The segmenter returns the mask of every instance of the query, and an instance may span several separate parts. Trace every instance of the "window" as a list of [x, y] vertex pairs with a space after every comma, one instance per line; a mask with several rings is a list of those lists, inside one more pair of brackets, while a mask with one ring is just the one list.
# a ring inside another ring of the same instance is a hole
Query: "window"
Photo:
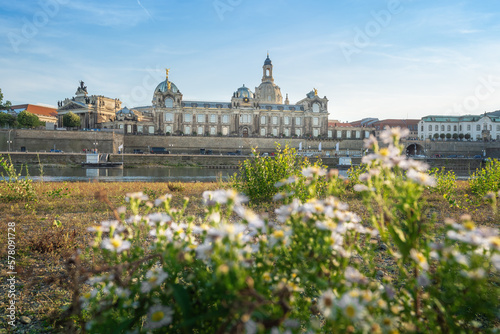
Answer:
[[295, 129], [295, 133], [297, 137], [298, 135], [300, 138], [301, 134], [301, 129]]
[[287, 137], [291, 136], [290, 135], [290, 129], [289, 128], [285, 128], [284, 131], [284, 135]]
[[451, 127], [449, 124], [447, 127], [447, 131], [451, 131]]
[[165, 133], [170, 133], [171, 135], [172, 131], [172, 126], [170, 125], [166, 125], [165, 128]]
[[272, 123], [273, 125], [277, 125], [278, 123], [278, 117], [277, 116], [273, 116], [272, 119]]
[[149, 132], [150, 134], [154, 134], [154, 126], [149, 126]]
[[481, 130], [479, 123], [476, 127], [476, 130], [479, 131]]
[[120, 124], [119, 127], [119, 129], [123, 129], [124, 128], [123, 124]]
[[278, 129], [277, 128], [273, 128], [272, 131], [273, 136], [277, 137], [278, 135]]
[[496, 127], [496, 131], [500, 131], [500, 125], [497, 125]]
[[290, 117], [289, 116], [285, 116], [284, 119], [284, 123], [285, 125], [289, 125], [290, 123]]
[[261, 124], [266, 124], [266, 116], [261, 116]]
[[138, 133], [142, 133], [143, 131], [143, 126], [142, 125], [138, 125], [137, 127], [137, 131]]
[[443, 125], [441, 125], [441, 131], [445, 131], [445, 126]]
[[197, 130], [197, 134], [199, 135], [203, 135], [203, 127], [201, 126], [199, 126]]
[[222, 123], [227, 124], [229, 123], [229, 115], [223, 115], [222, 118]]
[[471, 130], [471, 126], [469, 123], [467, 126], [467, 131], [470, 131]]
[[369, 138], [369, 131], [365, 131], [365, 138]]
[[301, 117], [296, 117], [295, 120], [295, 124], [298, 126], [302, 125], [301, 124]]
[[341, 130], [337, 130], [336, 133], [336, 137], [338, 138], [342, 138], [342, 131]]
[[359, 139], [361, 134], [360, 135], [360, 131], [355, 131], [355, 136], [358, 140]]
[[455, 124], [453, 128], [454, 130], [452, 131], [457, 131], [457, 126]]
[[247, 123], [245, 124], [251, 123], [251, 116], [247, 114], [243, 114], [241, 115], [240, 116], [240, 122], [243, 123]]
[[167, 98], [166, 100], [165, 98], [165, 107], [168, 108], [173, 108], [173, 100], [171, 98]]
[[313, 126], [318, 126], [319, 124], [319, 119], [318, 117], [314, 117], [313, 120]]
[[184, 129], [184, 134], [189, 135], [191, 134], [191, 127], [189, 126], [185, 126]]
[[192, 114], [184, 114], [184, 122], [190, 123], [192, 120]]
[[312, 107], [313, 112], [317, 113], [318, 112], [320, 111], [320, 108], [318, 103], [314, 103]]
[[216, 127], [210, 127], [210, 135], [216, 135]]
[[432, 125], [429, 125], [428, 128], [429, 131], [432, 131]]
[[462, 131], [462, 125], [459, 125], [459, 131]]
[[173, 113], [165, 113], [165, 122], [173, 122]]
[[128, 124], [127, 127], [127, 133], [131, 133], [132, 131], [132, 125]]
[[318, 137], [319, 135], [319, 129], [315, 128], [314, 130], [313, 128], [313, 135], [314, 137]]
[[225, 137], [226, 136], [229, 134], [229, 130], [228, 127], [223, 127], [222, 129], [222, 133]]
[[216, 123], [217, 117], [217, 115], [213, 114], [211, 114], [210, 117], [210, 123]]
[[333, 135], [333, 131], [332, 130], [328, 130], [328, 138], [332, 138]]
[[266, 134], [266, 129], [265, 128], [261, 128], [260, 130], [260, 134], [261, 136], [265, 136]]
[[351, 132], [352, 131], [348, 130], [346, 132], [346, 138], [351, 138]]
[[435, 125], [435, 131], [438, 131], [439, 130], [438, 125]]
[[197, 122], [200, 123], [204, 123], [205, 121], [205, 115], [197, 115]]

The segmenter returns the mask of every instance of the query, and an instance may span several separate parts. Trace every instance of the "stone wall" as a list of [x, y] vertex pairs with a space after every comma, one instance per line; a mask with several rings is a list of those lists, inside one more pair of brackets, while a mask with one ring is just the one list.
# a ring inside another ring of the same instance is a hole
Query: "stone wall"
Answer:
[[26, 152], [50, 152], [51, 149], [61, 150], [65, 152], [73, 152], [78, 153], [83, 152], [83, 149], [92, 149], [95, 147], [101, 152], [117, 152], [119, 147], [123, 142], [123, 134], [118, 134], [111, 132], [69, 131], [31, 130], [14, 129], [10, 130], [0, 130], [0, 151], [8, 151], [9, 147], [8, 143], [9, 137], [12, 142], [10, 146], [10, 151], [17, 152], [25, 151]]

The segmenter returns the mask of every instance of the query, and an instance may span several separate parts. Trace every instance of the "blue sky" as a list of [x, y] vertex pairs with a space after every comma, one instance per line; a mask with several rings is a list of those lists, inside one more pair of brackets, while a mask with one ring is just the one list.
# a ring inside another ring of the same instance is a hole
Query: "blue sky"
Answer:
[[294, 104], [314, 88], [329, 99], [330, 118], [342, 121], [352, 121], [367, 117], [388, 118], [417, 118], [432, 114], [477, 114], [500, 109], [500, 5], [499, 1], [357, 0], [305, 1], [287, 0], [264, 1], [260, 0], [166, 0], [162, 1], [144, 0], [97, 1], [61, 0], [20, 1], [0, 0], [0, 86], [5, 98], [15, 104], [24, 103], [57, 105], [57, 101], [74, 95], [80, 79], [84, 81], [90, 93], [121, 99], [127, 107], [150, 105], [154, 89], [165, 77], [165, 67], [170, 68], [170, 80], [176, 84], [186, 100], [229, 101], [234, 91], [244, 84], [252, 89], [260, 84], [263, 64], [268, 50], [273, 61], [275, 82]]

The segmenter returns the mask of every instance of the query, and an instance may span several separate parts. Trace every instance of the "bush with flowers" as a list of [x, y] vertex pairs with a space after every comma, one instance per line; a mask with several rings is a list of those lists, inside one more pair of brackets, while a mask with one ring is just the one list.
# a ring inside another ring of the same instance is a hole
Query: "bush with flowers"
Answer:
[[[400, 156], [399, 138], [406, 133], [390, 129], [380, 136], [388, 147], [380, 148], [373, 136], [364, 144], [374, 152], [362, 159], [367, 167], [354, 187], [364, 199], [370, 214], [366, 221], [349, 211], [347, 204], [330, 195], [301, 201], [288, 192], [285, 202], [270, 218], [263, 218], [244, 205], [248, 198], [232, 190], [207, 191], [203, 195], [207, 214], [202, 218], [185, 215], [187, 200], [182, 208], [171, 208], [171, 195], [166, 195], [152, 202], [142, 193], [128, 194], [129, 209], [120, 208], [115, 212], [116, 220], [101, 223], [92, 229], [96, 234], [92, 250], [103, 259], [91, 269], [83, 269], [79, 255], [73, 259], [74, 300], [69, 312], [76, 316], [84, 331], [95, 333], [394, 333], [402, 332], [442, 333], [493, 332], [499, 321], [500, 238], [497, 230], [478, 226], [466, 215], [460, 223], [448, 221], [442, 235], [435, 237], [427, 233], [428, 221], [422, 196], [425, 187], [434, 185], [435, 180], [425, 172], [426, 165]], [[326, 177], [337, 186], [327, 187], [327, 192], [337, 192], [338, 175], [310, 166], [302, 172], [307, 188], [313, 192], [319, 181]], [[393, 280], [380, 275], [381, 242], [388, 246], [382, 256], [398, 271]]]

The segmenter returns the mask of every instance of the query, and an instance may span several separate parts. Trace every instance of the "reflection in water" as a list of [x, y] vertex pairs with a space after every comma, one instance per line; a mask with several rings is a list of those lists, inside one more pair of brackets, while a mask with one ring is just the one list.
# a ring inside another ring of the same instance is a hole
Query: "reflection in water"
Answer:
[[[28, 170], [30, 177], [35, 181], [40, 181], [43, 177], [43, 181], [50, 182], [77, 181], [89, 182], [95, 180], [103, 182], [132, 182], [136, 181], [149, 182], [195, 182], [193, 181], [203, 182], [228, 181], [231, 176], [238, 171], [235, 169], [217, 169], [186, 167], [149, 167], [127, 168], [123, 169], [117, 168], [101, 168], [61, 167], [43, 167], [43, 173], [42, 177], [39, 166], [30, 166]], [[456, 178], [459, 180], [465, 180], [469, 178], [467, 171], [456, 171]], [[341, 176], [347, 177], [347, 170], [338, 170]], [[24, 168], [21, 175], [26, 175], [26, 171]]]
[[[38, 166], [33, 166], [28, 168], [29, 176], [35, 181], [39, 181], [52, 182], [75, 181], [87, 181], [97, 180], [103, 182], [132, 182], [136, 181], [149, 182], [173, 182], [177, 181], [184, 182], [191, 182], [195, 181], [202, 182], [227, 181], [233, 174], [237, 172], [237, 169], [217, 169], [186, 167], [142, 167], [126, 169], [112, 168], [92, 168], [70, 167], [43, 167], [43, 176]], [[26, 175], [26, 171], [24, 169], [21, 174]]]

